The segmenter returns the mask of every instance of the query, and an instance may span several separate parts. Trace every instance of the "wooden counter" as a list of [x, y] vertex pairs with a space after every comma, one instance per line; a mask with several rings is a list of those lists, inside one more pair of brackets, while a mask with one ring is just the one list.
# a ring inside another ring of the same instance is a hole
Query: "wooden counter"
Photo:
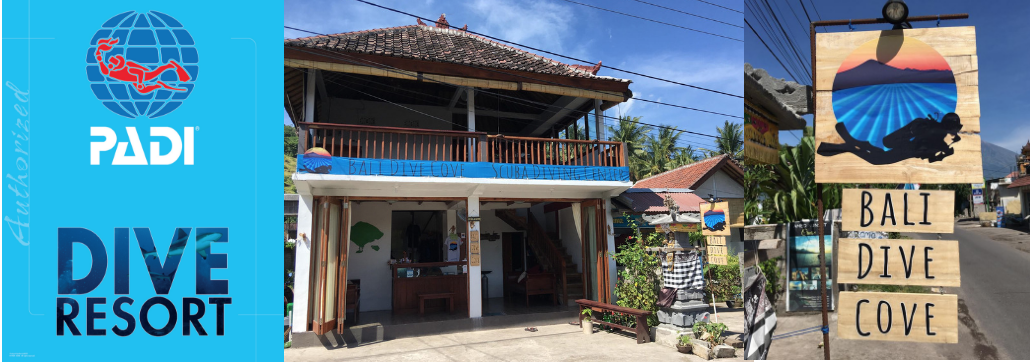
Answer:
[[[418, 263], [395, 264], [391, 265], [393, 288], [392, 309], [394, 314], [417, 313], [419, 309], [418, 294], [454, 293], [454, 309], [456, 314], [468, 314], [468, 274], [461, 273], [463, 265], [467, 265], [467, 261], [454, 262]], [[403, 277], [398, 277], [397, 272], [398, 268], [430, 268], [450, 266], [455, 265], [459, 274], [451, 275], [438, 275], [413, 277], [409, 278]], [[447, 311], [446, 300], [426, 300], [426, 311]]]

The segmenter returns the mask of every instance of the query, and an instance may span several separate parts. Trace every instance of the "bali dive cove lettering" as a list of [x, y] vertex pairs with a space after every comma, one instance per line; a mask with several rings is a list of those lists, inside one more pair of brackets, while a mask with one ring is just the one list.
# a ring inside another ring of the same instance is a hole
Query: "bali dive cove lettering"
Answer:
[[417, 161], [401, 160], [387, 160], [340, 157], [333, 157], [317, 148], [298, 155], [298, 172], [303, 173], [366, 176], [470, 178], [512, 179], [525, 180], [624, 181], [629, 181], [628, 167], [584, 166], [514, 164], [480, 162]]
[[[227, 306], [232, 304], [228, 280], [212, 279], [212, 269], [227, 269], [227, 254], [212, 252], [213, 243], [228, 243], [228, 228], [195, 228], [175, 228], [163, 263], [154, 242], [154, 237], [148, 228], [115, 228], [113, 248], [113, 294], [118, 296], [108, 308], [107, 296], [89, 297], [91, 293], [104, 294], [95, 290], [108, 275], [108, 248], [97, 234], [87, 228], [58, 228], [57, 262], [58, 270], [56, 309], [56, 335], [89, 336], [107, 336], [107, 330], [94, 328], [98, 321], [108, 318], [107, 312], [100, 311], [107, 308], [121, 321], [112, 324], [111, 332], [118, 336], [129, 336], [135, 332], [137, 323], [150, 336], [166, 336], [174, 330], [181, 316], [182, 336], [189, 336], [194, 332], [202, 337], [209, 334], [200, 320], [208, 313], [214, 313], [215, 334], [221, 336], [225, 334], [224, 318]], [[182, 297], [181, 310], [166, 295], [170, 292], [182, 257], [186, 254], [190, 239], [194, 239], [195, 273], [195, 296]], [[129, 270], [130, 260], [140, 260], [147, 268], [151, 283], [157, 295], [139, 303], [130, 295]], [[79, 244], [88, 250], [89, 259], [79, 258], [77, 266], [73, 257], [74, 244]], [[167, 313], [167, 319], [151, 320], [150, 311], [157, 308]], [[141, 254], [131, 258], [130, 235], [134, 236]], [[89, 267], [83, 278], [75, 279], [82, 272], [72, 273], [84, 267]], [[204, 301], [199, 295], [212, 295]], [[83, 304], [81, 296], [86, 296]]]

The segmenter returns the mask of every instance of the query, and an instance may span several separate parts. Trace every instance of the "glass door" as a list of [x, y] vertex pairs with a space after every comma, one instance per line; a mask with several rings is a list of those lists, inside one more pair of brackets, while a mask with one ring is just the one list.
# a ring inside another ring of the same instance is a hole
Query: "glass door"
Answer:
[[345, 304], [343, 299], [347, 295], [338, 291], [340, 286], [346, 289], [345, 282], [340, 284], [340, 278], [345, 276], [342, 262], [346, 261], [345, 254], [341, 259], [341, 252], [346, 253], [346, 244], [340, 243], [345, 229], [343, 221], [343, 205], [347, 203], [336, 198], [324, 197], [319, 197], [315, 214], [313, 218], [313, 238], [312, 242], [313, 272], [313, 302], [312, 329], [316, 334], [324, 334], [343, 324], [337, 320], [338, 313], [338, 307]]

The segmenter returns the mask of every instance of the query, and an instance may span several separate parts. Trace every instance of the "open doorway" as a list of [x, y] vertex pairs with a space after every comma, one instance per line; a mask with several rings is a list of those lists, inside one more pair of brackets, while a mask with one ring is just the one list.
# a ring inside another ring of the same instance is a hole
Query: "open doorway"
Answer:
[[418, 263], [443, 262], [445, 255], [443, 255], [446, 223], [446, 218], [443, 211], [392, 211], [390, 259], [399, 260], [406, 258], [411, 262]]

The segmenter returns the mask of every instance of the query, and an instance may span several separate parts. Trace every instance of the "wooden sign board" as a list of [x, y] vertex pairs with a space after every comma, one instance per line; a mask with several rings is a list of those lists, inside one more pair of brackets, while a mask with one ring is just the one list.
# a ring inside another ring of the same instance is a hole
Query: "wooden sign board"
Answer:
[[467, 221], [471, 223], [472, 222], [477, 222], [481, 221], [481, 217], [479, 216], [469, 216], [468, 218], [467, 216]]
[[724, 236], [707, 236], [707, 245], [710, 246], [714, 245], [725, 246], [726, 244], [726, 237]]
[[926, 183], [933, 184], [982, 182], [978, 61], [976, 51], [976, 35], [974, 27], [948, 27], [879, 31], [818, 33], [815, 40], [816, 79], [815, 88], [815, 170], [817, 183]]
[[839, 292], [838, 333], [839, 338], [865, 340], [944, 343], [958, 343], [957, 295], [865, 292]]
[[844, 189], [842, 201], [842, 229], [849, 231], [919, 232], [934, 233], [954, 233], [954, 191], [902, 190]]
[[720, 265], [726, 265], [728, 264], [727, 257], [726, 255], [708, 255], [707, 259], [709, 264]]
[[480, 246], [480, 242], [478, 241], [471, 241], [469, 244], [469, 252], [473, 254], [479, 254], [481, 251]]
[[726, 202], [710, 203], [705, 202], [699, 205], [700, 209], [702, 225], [702, 235], [718, 235], [727, 236], [731, 234], [729, 223], [732, 221], [729, 216], [729, 204]]
[[745, 115], [743, 135], [744, 137], [744, 158], [755, 163], [770, 164], [779, 164], [779, 150], [780, 144], [778, 138], [779, 129], [777, 124], [767, 115], [755, 107], [745, 99]]
[[476, 242], [480, 241], [480, 234], [479, 230], [473, 230], [469, 232], [469, 241], [472, 242]]
[[711, 255], [728, 255], [728, 250], [726, 246], [708, 246], [707, 248], [707, 252]]
[[839, 283], [902, 285], [911, 285], [961, 287], [958, 241], [950, 240], [868, 239], [850, 239], [844, 238], [839, 240], [837, 266], [838, 270], [837, 277]]
[[469, 260], [469, 265], [472, 266], [480, 266], [481, 264], [481, 259], [480, 254], [471, 254]]

